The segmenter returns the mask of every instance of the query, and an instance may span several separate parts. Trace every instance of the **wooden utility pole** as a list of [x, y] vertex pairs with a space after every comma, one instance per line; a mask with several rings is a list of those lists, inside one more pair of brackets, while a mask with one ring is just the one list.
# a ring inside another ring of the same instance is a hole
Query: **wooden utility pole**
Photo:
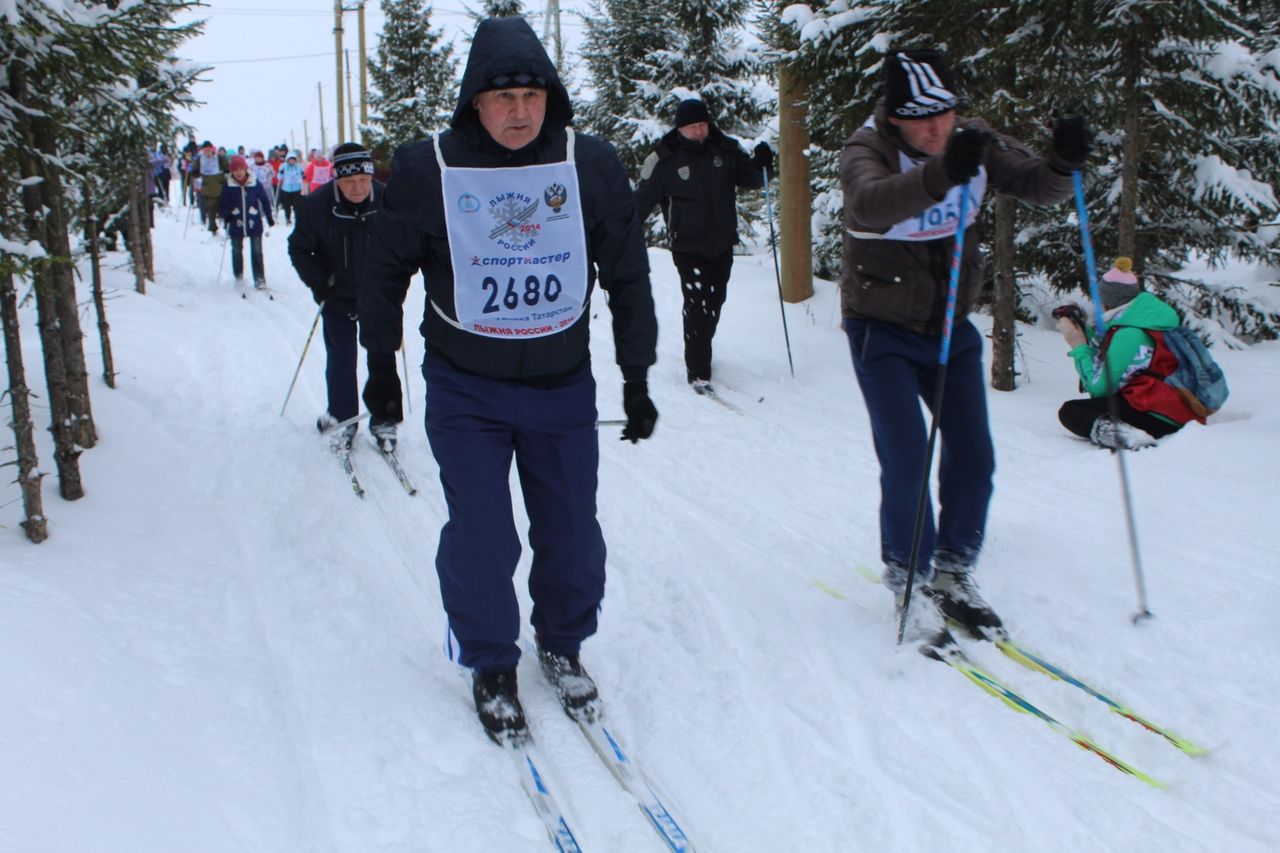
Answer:
[[335, 0], [335, 25], [334, 29], [335, 41], [336, 87], [337, 133], [338, 145], [345, 138], [344, 117], [343, 76], [343, 9], [341, 0]]
[[560, 14], [560, 0], [547, 0], [544, 21], [544, 29], [542, 40], [545, 46], [549, 39], [553, 39], [553, 47], [552, 54], [555, 59], [556, 68], [563, 74], [563, 46], [561, 37]]
[[802, 75], [792, 70], [785, 64], [780, 64], [778, 69], [779, 115], [779, 232], [782, 293], [785, 301], [795, 303], [809, 298], [813, 293], [810, 172], [807, 152], [809, 137], [805, 123], [807, 104], [807, 89]]
[[354, 101], [352, 97], [351, 82], [351, 71], [349, 59], [349, 55], [344, 51], [346, 62], [346, 90], [347, 96], [349, 125], [351, 132], [349, 137], [345, 137], [339, 142], [353, 141], [356, 135], [356, 127]]
[[364, 128], [368, 123], [368, 113], [367, 104], [368, 100], [366, 31], [365, 24], [365, 0], [360, 0], [358, 11], [359, 57], [360, 114], [362, 144], [366, 141]]
[[304, 119], [304, 153], [310, 153], [308, 122]]
[[320, 116], [320, 131], [321, 147], [322, 151], [327, 151], [327, 140], [325, 130], [322, 89], [322, 85], [318, 82], [317, 84]]

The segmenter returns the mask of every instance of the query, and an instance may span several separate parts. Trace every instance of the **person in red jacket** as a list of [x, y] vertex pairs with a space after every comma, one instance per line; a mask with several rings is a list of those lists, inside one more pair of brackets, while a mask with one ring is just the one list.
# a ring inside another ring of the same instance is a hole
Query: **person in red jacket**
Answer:
[[311, 160], [304, 169], [304, 184], [305, 192], [309, 194], [330, 181], [333, 177], [333, 165], [322, 152], [313, 151]]

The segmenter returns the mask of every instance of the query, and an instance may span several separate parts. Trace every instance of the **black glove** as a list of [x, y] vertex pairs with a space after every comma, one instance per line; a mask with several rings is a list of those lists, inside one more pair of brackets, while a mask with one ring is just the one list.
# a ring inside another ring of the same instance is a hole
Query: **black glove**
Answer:
[[948, 178], [955, 184], [965, 183], [978, 174], [985, 148], [990, 136], [987, 132], [971, 127], [958, 129], [948, 140], [943, 157], [943, 167]]
[[330, 299], [335, 289], [335, 277], [330, 275], [328, 279], [322, 284], [311, 287], [313, 299], [317, 305], [323, 304]]
[[640, 440], [649, 438], [652, 434], [659, 414], [648, 394], [647, 380], [632, 380], [624, 382], [623, 395], [623, 408], [628, 420], [619, 439], [630, 441], [634, 444]]
[[753, 164], [757, 170], [765, 170], [768, 178], [772, 179], [776, 171], [775, 162], [775, 155], [773, 151], [767, 143], [762, 141], [755, 147], [753, 155]]
[[1092, 149], [1093, 135], [1082, 115], [1067, 115], [1057, 119], [1054, 126], [1052, 144], [1054, 153], [1065, 162], [1072, 164], [1082, 164], [1087, 160]]
[[390, 370], [372, 369], [364, 389], [362, 397], [373, 423], [400, 423], [403, 419], [400, 381], [394, 370], [394, 353], [385, 356], [385, 360], [391, 364]]

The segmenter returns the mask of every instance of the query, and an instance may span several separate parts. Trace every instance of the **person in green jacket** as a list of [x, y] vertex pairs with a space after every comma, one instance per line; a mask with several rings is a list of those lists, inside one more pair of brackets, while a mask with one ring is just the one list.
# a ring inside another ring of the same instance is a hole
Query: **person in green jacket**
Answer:
[[[1181, 321], [1174, 309], [1153, 294], [1140, 289], [1129, 258], [1120, 257], [1099, 283], [1105, 326], [1101, 337], [1084, 324], [1081, 312], [1057, 311], [1058, 327], [1068, 345], [1083, 390], [1089, 394], [1088, 399], [1068, 400], [1058, 411], [1059, 420], [1067, 430], [1104, 448], [1134, 450], [1156, 445], [1154, 440], [1174, 433], [1195, 416], [1181, 396], [1163, 381], [1177, 366], [1176, 358], [1156, 339], [1159, 334], [1178, 327]], [[1109, 395], [1114, 393], [1118, 422], [1113, 416]]]

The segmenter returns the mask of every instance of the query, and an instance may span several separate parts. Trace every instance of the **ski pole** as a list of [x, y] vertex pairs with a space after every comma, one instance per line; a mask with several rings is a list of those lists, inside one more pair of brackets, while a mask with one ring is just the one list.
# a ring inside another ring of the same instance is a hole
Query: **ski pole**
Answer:
[[280, 415], [284, 416], [286, 408], [301, 370], [311, 342], [321, 317], [325, 303], [321, 302], [307, 338], [297, 367], [282, 406]]
[[605, 426], [624, 426], [628, 423], [626, 419], [601, 419], [596, 421], [596, 427]]
[[341, 430], [350, 425], [355, 424], [371, 416], [367, 411], [333, 424], [321, 430], [322, 433], [327, 434]]
[[219, 286], [221, 281], [221, 274], [224, 267], [229, 243], [229, 234], [223, 238], [220, 256], [220, 261], [217, 278], [215, 282], [215, 287]]
[[187, 235], [192, 216], [192, 207], [189, 203], [187, 206], [188, 212], [186, 217], [186, 221], [184, 227], [183, 238], [185, 239]]
[[780, 309], [791, 376], [794, 378], [795, 374], [786, 319], [776, 242], [776, 238], [771, 201], [771, 195], [769, 189], [769, 177], [767, 169], [762, 169], [764, 180], [764, 188], [770, 232], [771, 245], [780, 305]]
[[[1138, 600], [1138, 610], [1130, 619], [1134, 624], [1152, 616], [1148, 608], [1145, 584], [1136, 529], [1136, 522], [1123, 445], [1117, 438], [1114, 450], [1117, 461], [1125, 510], [1128, 538]], [[1095, 314], [1095, 334], [1101, 336], [1105, 335], [1105, 319], [1097, 276], [1081, 170], [1074, 170], [1072, 175], [1084, 254], [1085, 267]], [[1118, 430], [1121, 419], [1119, 409], [1118, 389], [1113, 388], [1111, 374], [1107, 366], [1105, 349], [1099, 346], [1099, 355], [1106, 384], [1109, 412], [1114, 428]]]
[[947, 368], [966, 228], [971, 186], [967, 181], [960, 187], [959, 216], [956, 230], [942, 338], [939, 356], [931, 421], [917, 507], [910, 560], [908, 564], [902, 611], [896, 641], [900, 645], [903, 641], [922, 538], [925, 515], [928, 505], [930, 476], [943, 401]]
[[404, 383], [404, 393], [407, 412], [412, 414], [411, 401], [411, 395], [409, 392], [409, 385], [408, 380], [409, 374], [407, 362], [407, 352], [402, 338], [400, 350], [402, 355], [402, 362], [405, 376]]

